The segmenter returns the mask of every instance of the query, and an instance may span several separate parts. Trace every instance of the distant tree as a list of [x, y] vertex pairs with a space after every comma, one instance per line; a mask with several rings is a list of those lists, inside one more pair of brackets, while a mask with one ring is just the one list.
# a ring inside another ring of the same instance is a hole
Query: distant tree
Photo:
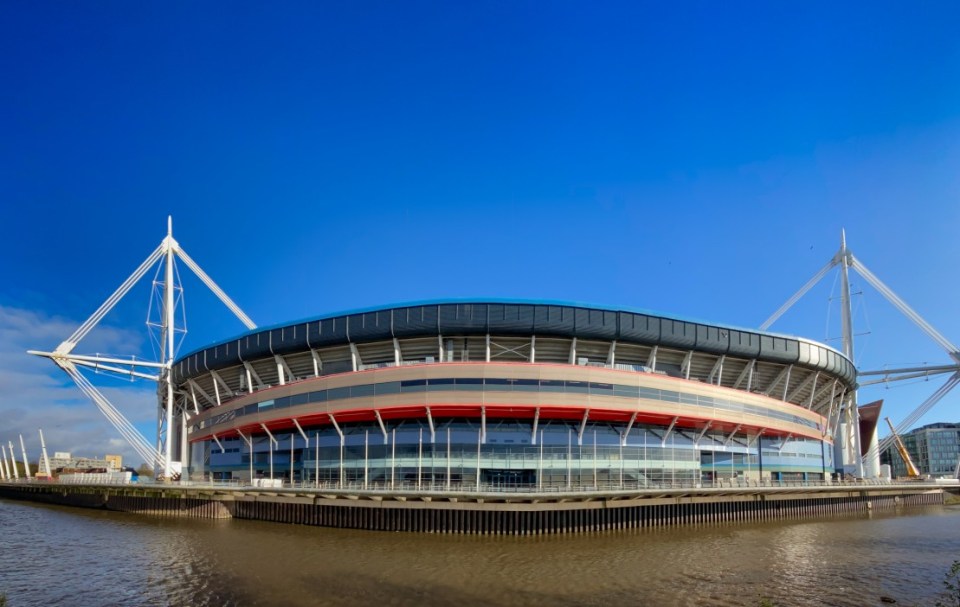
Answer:
[[[39, 468], [34, 464], [30, 464], [29, 471], [26, 475], [24, 472], [24, 467], [21, 461], [15, 461], [14, 464], [16, 468], [17, 474], [20, 478], [27, 477], [33, 477]], [[1, 603], [0, 607], [2, 607]]]
[[137, 470], [137, 474], [140, 476], [144, 476], [148, 477], [152, 476], [154, 472], [153, 467], [145, 463], [142, 463]]

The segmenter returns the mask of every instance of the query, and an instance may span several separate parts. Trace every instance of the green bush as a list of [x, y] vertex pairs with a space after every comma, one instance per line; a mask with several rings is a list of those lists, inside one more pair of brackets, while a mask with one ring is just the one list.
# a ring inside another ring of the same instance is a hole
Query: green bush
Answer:
[[952, 565], [944, 577], [943, 584], [945, 588], [944, 594], [945, 598], [943, 601], [937, 600], [936, 607], [960, 607], [960, 561], [954, 561]]

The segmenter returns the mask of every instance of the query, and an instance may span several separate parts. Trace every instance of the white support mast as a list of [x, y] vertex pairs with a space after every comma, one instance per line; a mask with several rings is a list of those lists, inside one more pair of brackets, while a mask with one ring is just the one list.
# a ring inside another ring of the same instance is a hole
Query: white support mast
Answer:
[[[841, 230], [841, 246], [837, 256], [840, 262], [841, 282], [841, 314], [842, 348], [844, 354], [850, 361], [854, 361], [854, 348], [851, 294], [850, 290], [849, 271], [851, 264], [851, 256], [846, 246], [845, 230]], [[864, 474], [864, 464], [862, 456], [857, 393], [856, 389], [850, 393], [847, 401], [845, 411], [846, 450], [844, 464], [853, 464], [855, 477], [862, 478]]]
[[24, 441], [21, 433], [19, 439], [21, 448], [22, 460], [23, 461], [25, 478], [28, 480], [30, 479], [30, 468]]
[[172, 237], [172, 217], [168, 217], [168, 232], [164, 244], [166, 262], [165, 271], [163, 316], [163, 335], [166, 339], [165, 349], [166, 355], [162, 358], [165, 368], [163, 376], [166, 389], [165, 408], [165, 420], [166, 434], [164, 456], [164, 478], [170, 478], [172, 474], [173, 413], [174, 405], [174, 389], [172, 375], [172, 363], [175, 357], [174, 334], [174, 291], [173, 274], [175, 243]]
[[[759, 327], [765, 331], [781, 316], [836, 266], [840, 265], [842, 282], [841, 292], [842, 308], [841, 312], [843, 353], [852, 361], [854, 352], [853, 326], [851, 308], [849, 270], [854, 270], [898, 310], [945, 350], [952, 362], [947, 365], [935, 365], [898, 369], [858, 371], [858, 376], [882, 376], [878, 380], [871, 379], [859, 384], [861, 386], [952, 373], [947, 382], [896, 426], [897, 434], [906, 431], [960, 382], [960, 349], [938, 332], [874, 274], [847, 248], [845, 235], [842, 231], [840, 249], [827, 264], [763, 324]], [[836, 440], [845, 464], [854, 466], [857, 475], [875, 477], [879, 472], [879, 454], [891, 444], [892, 436], [888, 436], [878, 443], [876, 433], [872, 437], [866, 456], [860, 457], [861, 451], [856, 391], [845, 406], [842, 402], [837, 425]]]
[[45, 472], [48, 478], [52, 477], [48, 456], [42, 431], [42, 429], [39, 429], [39, 433], [41, 445], [42, 457], [42, 461]]
[[13, 474], [10, 469], [8, 465], [5, 448], [0, 444], [0, 452], [3, 456], [3, 464], [6, 480], [13, 480]]
[[[32, 351], [28, 353], [49, 358], [68, 374], [145, 461], [161, 471], [167, 480], [174, 475], [173, 443], [176, 433], [173, 427], [173, 417], [176, 395], [172, 366], [176, 356], [176, 333], [187, 330], [176, 326], [176, 310], [181, 301], [176, 292], [181, 290], [175, 279], [175, 259], [180, 258], [249, 330], [257, 326], [188, 255], [172, 237], [172, 218], [168, 217], [168, 232], [163, 241], [107, 300], [66, 340], [52, 352]], [[132, 288], [148, 271], [159, 263], [163, 265], [164, 275], [162, 286], [162, 305], [160, 311], [160, 323], [153, 324], [148, 317], [148, 325], [160, 328], [160, 362], [146, 361], [132, 357], [128, 359], [73, 354], [74, 348]], [[80, 373], [78, 366], [130, 378], [142, 378], [157, 382], [158, 405], [157, 444], [153, 445]]]
[[19, 474], [16, 465], [15, 455], [14, 448], [12, 441], [9, 441], [8, 444], [10, 457], [11, 467], [13, 471], [14, 480], [19, 480]]

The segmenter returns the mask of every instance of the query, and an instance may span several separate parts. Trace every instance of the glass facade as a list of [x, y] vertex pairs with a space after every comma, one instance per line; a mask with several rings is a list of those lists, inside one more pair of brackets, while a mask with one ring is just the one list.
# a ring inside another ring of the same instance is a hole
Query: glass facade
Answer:
[[[903, 442], [915, 464], [922, 475], [955, 477], [960, 456], [960, 424], [936, 423], [915, 429], [901, 436]], [[906, 466], [895, 447], [891, 446], [881, 456], [882, 463], [891, 465], [892, 475], [896, 477], [905, 477], [907, 473]]]
[[488, 420], [485, 429], [477, 419], [438, 420], [432, 432], [427, 420], [386, 421], [386, 435], [377, 423], [342, 424], [339, 431], [329, 425], [305, 429], [309, 442], [298, 432], [276, 435], [276, 446], [265, 436], [254, 436], [252, 448], [240, 438], [221, 440], [223, 451], [214, 443], [204, 442], [206, 475], [215, 480], [267, 478], [326, 486], [400, 490], [489, 489], [543, 490], [640, 488], [703, 485], [732, 479], [817, 480], [832, 470], [831, 451], [820, 441], [798, 438], [782, 439], [684, 429], [634, 425], [623, 441], [621, 437], [627, 425], [596, 422], [541, 420], [534, 435], [532, 420]]

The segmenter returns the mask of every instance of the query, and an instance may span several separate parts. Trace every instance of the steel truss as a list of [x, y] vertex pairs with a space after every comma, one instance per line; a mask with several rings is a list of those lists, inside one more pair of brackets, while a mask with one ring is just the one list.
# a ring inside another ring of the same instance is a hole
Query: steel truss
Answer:
[[[842, 279], [842, 315], [843, 353], [853, 361], [853, 332], [851, 314], [850, 288], [848, 276], [849, 269], [853, 269], [873, 287], [902, 314], [917, 326], [944, 350], [952, 362], [941, 365], [927, 365], [907, 368], [858, 371], [858, 377], [877, 378], [858, 383], [858, 387], [944, 374], [951, 374], [946, 382], [897, 425], [895, 430], [898, 435], [907, 430], [932, 408], [960, 382], [960, 349], [935, 329], [864, 265], [846, 246], [845, 232], [841, 232], [841, 247], [828, 263], [824, 266], [780, 308], [759, 327], [765, 331], [835, 267], [840, 266]], [[858, 416], [856, 406], [856, 391], [849, 400], [842, 405], [847, 424], [848, 436], [836, 437], [845, 441], [853, 441], [855, 445], [846, 444], [854, 456], [858, 475], [863, 476], [865, 458], [870, 463], [872, 474], [878, 474], [879, 453], [888, 448], [895, 439], [893, 433], [880, 441], [872, 440], [866, 457], [860, 458], [860, 442]]]
[[[166, 479], [173, 475], [172, 445], [173, 441], [173, 417], [176, 395], [172, 377], [172, 365], [176, 355], [175, 332], [185, 332], [185, 328], [177, 328], [175, 321], [176, 308], [182, 305], [181, 298], [175, 298], [175, 292], [182, 289], [174, 280], [176, 258], [180, 259], [248, 329], [255, 329], [256, 325], [196, 263], [172, 236], [172, 218], [168, 218], [168, 234], [160, 244], [100, 307], [69, 337], [52, 352], [34, 351], [28, 353], [51, 359], [59, 368], [63, 369], [142, 458], [160, 470]], [[73, 354], [73, 350], [137, 283], [155, 266], [165, 272], [162, 283], [155, 281], [155, 286], [162, 286], [162, 303], [159, 323], [152, 323], [148, 315], [148, 326], [157, 326], [161, 331], [159, 361], [106, 357], [98, 355]], [[143, 435], [80, 371], [81, 366], [99, 371], [157, 382], [158, 406], [158, 444], [154, 447]], [[181, 426], [185, 427], [186, 406], [181, 412], [182, 420]]]

